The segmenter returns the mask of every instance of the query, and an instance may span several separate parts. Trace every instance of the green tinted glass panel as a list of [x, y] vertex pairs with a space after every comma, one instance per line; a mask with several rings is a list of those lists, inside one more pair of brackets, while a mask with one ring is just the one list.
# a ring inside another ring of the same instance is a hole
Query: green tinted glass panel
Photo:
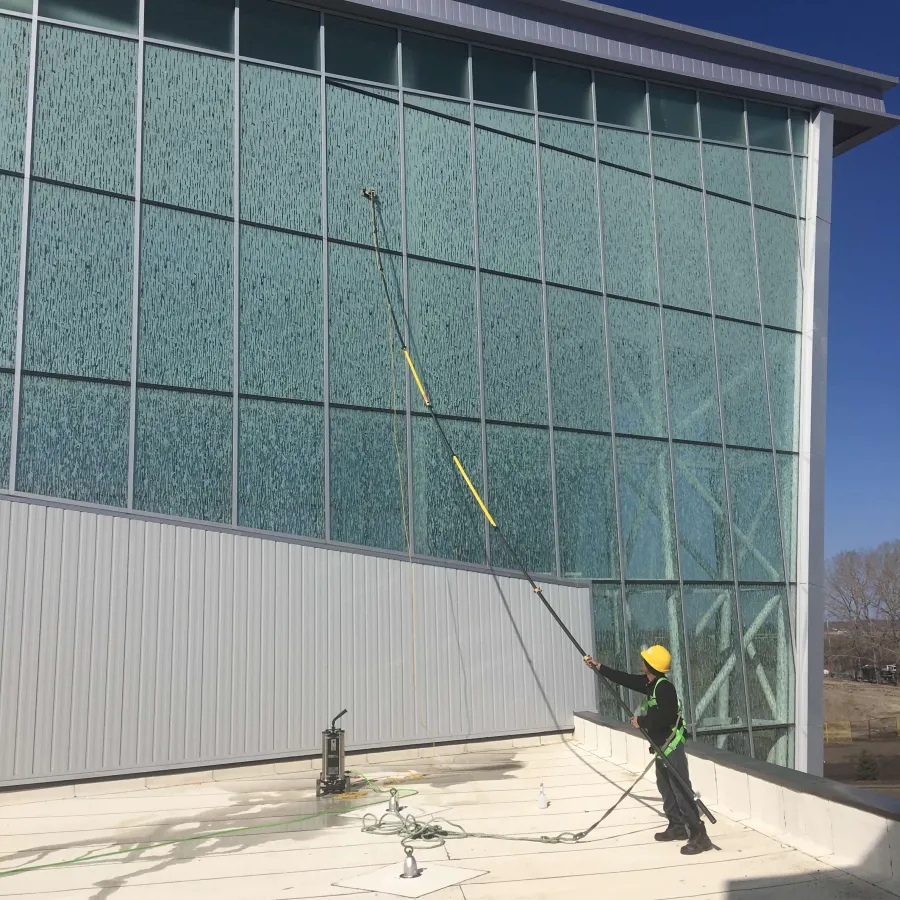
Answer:
[[461, 120], [465, 125], [470, 123], [470, 108], [468, 104], [446, 99], [411, 93], [404, 93], [404, 105], [406, 109], [414, 108], [420, 110], [435, 112], [445, 116], [449, 116]]
[[695, 187], [700, 187], [700, 171], [699, 146], [698, 142], [654, 135], [652, 139], [653, 169], [655, 176]]
[[142, 213], [140, 324], [138, 379], [146, 383], [230, 391], [232, 386], [233, 335], [232, 222], [146, 205]]
[[11, 444], [11, 430], [13, 399], [13, 374], [0, 372], [0, 488], [8, 488]]
[[36, 371], [127, 380], [130, 374], [131, 344], [134, 202], [36, 182], [32, 188], [24, 350], [24, 367]]
[[598, 122], [625, 126], [647, 131], [646, 93], [645, 83], [639, 80], [595, 73], [596, 95], [596, 109]]
[[702, 146], [705, 187], [707, 191], [748, 202], [750, 198], [748, 174], [747, 151], [742, 148], [735, 148], [705, 143]]
[[145, 198], [189, 208], [229, 215], [232, 210], [233, 165], [233, 107], [234, 65], [227, 60], [154, 46], [147, 46], [145, 51], [142, 191]]
[[677, 579], [676, 547], [673, 498], [668, 446], [666, 442], [618, 438], [617, 443], [617, 461], [626, 579]]
[[[639, 650], [658, 644], [665, 646], [672, 655], [672, 667], [668, 677], [675, 685], [682, 704], [683, 714], [687, 721], [691, 721], [691, 717], [684, 648], [680, 594], [677, 585], [628, 585], [626, 589], [626, 615], [632, 659], [638, 659]], [[631, 708], [635, 708], [646, 698], [632, 693]]]
[[732, 496], [732, 514], [737, 560], [738, 577], [743, 580], [784, 581], [781, 540], [779, 533], [779, 502], [776, 496], [772, 453], [729, 449], [727, 455], [730, 488]]
[[318, 78], [292, 72], [242, 63], [241, 70], [240, 152], [241, 179], [240, 202], [242, 219], [310, 233], [321, 233], [321, 163], [320, 86]]
[[540, 148], [545, 276], [547, 281], [601, 291], [602, 286], [595, 171], [594, 162], [546, 148]]
[[474, 261], [473, 221], [469, 125], [413, 109], [407, 109], [405, 113], [406, 207], [407, 247], [409, 253], [471, 265]]
[[[402, 353], [402, 345], [394, 330], [377, 266], [374, 252], [365, 249], [330, 243], [328, 251], [329, 357], [329, 391], [332, 402], [389, 409], [405, 407], [405, 363]], [[401, 268], [400, 257], [384, 253], [382, 260], [396, 314], [400, 318], [402, 311]]]
[[794, 676], [789, 619], [784, 589], [748, 586], [740, 587], [740, 602], [743, 624], [743, 647], [750, 702], [750, 715], [753, 726], [792, 722], [794, 709]]
[[757, 244], [763, 317], [764, 324], [796, 330], [800, 327], [801, 284], [799, 262], [798, 235], [796, 219], [759, 209], [755, 213]]
[[0, 168], [18, 172], [23, 171], [24, 165], [27, 96], [28, 92], [28, 68], [30, 52], [30, 22], [0, 16]]
[[651, 126], [654, 131], [696, 137], [698, 133], [697, 114], [697, 94], [691, 90], [654, 84], [649, 85], [649, 101]]
[[667, 182], [657, 182], [655, 186], [656, 217], [659, 251], [659, 271], [662, 302], [669, 305], [704, 311], [710, 311], [710, 295], [705, 226], [702, 193]]
[[474, 112], [474, 121], [478, 125], [516, 135], [530, 141], [534, 139], [534, 115], [526, 114], [488, 107], [482, 107], [476, 106]]
[[137, 45], [133, 42], [66, 28], [42, 26], [39, 37], [33, 157], [33, 173], [40, 176], [127, 194], [133, 194], [135, 169], [135, 124]]
[[312, 537], [324, 537], [324, 415], [321, 406], [243, 399], [240, 403], [239, 434], [238, 523], [243, 526]]
[[[436, 411], [447, 414], [480, 417], [477, 315], [474, 271], [411, 259], [408, 263], [408, 283], [412, 353], [421, 379]], [[422, 409], [421, 399], [414, 387], [413, 409]]]
[[792, 158], [787, 155], [750, 150], [751, 175], [754, 203], [790, 214], [795, 214], [795, 205], [792, 166]]
[[121, 507], [126, 505], [129, 431], [129, 392], [128, 387], [82, 381], [24, 376], [22, 386], [16, 488], [24, 492]]
[[562, 576], [577, 578], [615, 578], [618, 574], [618, 559], [615, 498], [613, 480], [611, 439], [606, 436], [558, 431], [554, 432], [557, 497], [557, 508]]
[[[524, 565], [534, 573], [551, 573], [554, 569], [554, 543], [548, 430], [489, 424], [486, 428], [488, 484], [488, 507]], [[491, 535], [491, 561], [494, 566], [510, 569], [518, 569], [516, 561], [499, 539]]]
[[405, 87], [435, 93], [468, 98], [468, 48], [466, 44], [404, 31], [402, 36], [403, 56], [403, 83]]
[[671, 426], [674, 438], [707, 442], [721, 441], [719, 406], [716, 384], [716, 369], [711, 318], [666, 309], [663, 314], [667, 362], [668, 394]]
[[745, 730], [738, 731], [698, 733], [695, 739], [700, 743], [706, 744], [728, 752], [750, 757], [750, 750], [749, 731]]
[[23, 183], [22, 179], [0, 174], [0, 367], [14, 367], [17, 321], [17, 308]]
[[33, 4], [32, 0], [0, 0], [2, 3], [2, 9], [31, 14], [33, 8]]
[[301, 68], [319, 69], [319, 49], [320, 15], [318, 11], [302, 8], [271, 0], [241, 0], [239, 21], [240, 33], [240, 52], [242, 56], [271, 61]]
[[169, 515], [218, 522], [231, 522], [232, 438], [232, 401], [230, 397], [177, 391], [138, 389], [137, 401], [134, 498], [134, 508]]
[[751, 146], [784, 151], [790, 151], [788, 132], [788, 112], [786, 108], [751, 102], [747, 102], [747, 115], [749, 131], [749, 142]]
[[[485, 553], [483, 516], [452, 461], [434, 422], [430, 417], [415, 416], [413, 420], [413, 478], [415, 545], [416, 554], [477, 563], [484, 563]], [[449, 441], [477, 489], [482, 492], [482, 471], [481, 428], [478, 422], [443, 420], [442, 425]]]
[[678, 444], [673, 447], [675, 467], [677, 512], [679, 528], [681, 575], [685, 580], [704, 581], [731, 581], [734, 576], [732, 564], [731, 539], [729, 530], [722, 449], [718, 447]]
[[597, 431], [609, 431], [609, 401], [604, 324], [604, 314], [602, 297], [551, 287], [547, 291], [550, 349], [550, 374], [555, 426]]
[[145, 0], [145, 32], [148, 37], [207, 48], [226, 53], [234, 52], [234, 20], [235, 0]]
[[608, 306], [609, 331], [615, 423], [617, 433], [658, 436], [666, 436], [666, 416], [663, 380], [664, 376], [658, 308], [611, 299]]
[[735, 731], [712, 731], [705, 734], [698, 733], [696, 740], [727, 752], [749, 757], [751, 753], [749, 732], [746, 728]]
[[744, 110], [742, 100], [701, 93], [699, 99], [702, 133], [703, 139], [741, 144], [745, 144]]
[[600, 177], [603, 211], [604, 262], [606, 273], [606, 286], [609, 293], [632, 298], [654, 301], [658, 300], [656, 265], [650, 179], [634, 173], [601, 166]]
[[485, 418], [503, 421], [542, 424], [547, 422], [548, 406], [541, 291], [538, 284], [483, 274], [481, 281], [481, 307], [484, 368]]
[[[626, 640], [624, 625], [621, 591], [619, 584], [592, 584], [591, 594], [594, 647], [593, 656], [611, 667], [621, 671], [627, 669]], [[597, 697], [599, 714], [617, 721], [623, 721], [623, 709], [613, 696], [613, 692], [624, 697], [624, 689], [614, 686], [610, 682], [602, 683], [598, 678]]]
[[330, 236], [370, 246], [372, 239], [369, 201], [361, 195], [362, 188], [375, 188], [377, 196], [376, 213], [381, 246], [400, 250], [401, 227], [399, 153], [399, 107], [394, 98], [330, 84], [326, 86], [327, 132], [328, 226]]
[[405, 500], [407, 491], [406, 456], [406, 423], [404, 415], [395, 416], [389, 412], [374, 412], [332, 408], [331, 413], [330, 443], [331, 517], [331, 538], [338, 541], [393, 550], [406, 549], [403, 521], [406, 516]]
[[751, 210], [749, 206], [715, 196], [707, 196], [706, 203], [710, 269], [713, 297], [716, 314], [758, 322], [760, 318]]
[[809, 115], [796, 110], [791, 110], [791, 125], [792, 147], [793, 153], [804, 155], [807, 153], [807, 137], [809, 121]]
[[799, 485], [798, 456], [791, 454], [778, 453], [777, 458], [781, 517], [783, 541], [785, 547], [788, 566], [788, 576], [791, 581], [796, 580], [797, 518], [797, 493]]
[[798, 450], [800, 339], [799, 335], [767, 329], [765, 335], [770, 390], [776, 449], [794, 451]]
[[598, 156], [600, 161], [650, 174], [650, 157], [648, 139], [647, 135], [630, 131], [598, 127]]
[[322, 247], [320, 241], [271, 230], [241, 226], [240, 267], [240, 391], [251, 394], [296, 399], [321, 400], [323, 395], [323, 326]]
[[388, 84], [397, 84], [397, 29], [336, 16], [326, 15], [325, 20], [325, 64], [327, 72]]
[[594, 142], [592, 126], [551, 118], [539, 117], [539, 135], [542, 143], [581, 154], [588, 157], [593, 161], [594, 157]]
[[591, 119], [591, 74], [589, 70], [538, 60], [536, 64], [538, 107], [539, 111], [577, 118]]
[[806, 159], [801, 157], [793, 157], [793, 163], [795, 192], [797, 215], [801, 217], [806, 216]]
[[483, 268], [537, 278], [539, 273], [538, 211], [534, 145], [514, 138], [479, 129], [476, 133], [476, 151], [480, 264]]
[[722, 320], [717, 323], [717, 341], [725, 426], [725, 437], [728, 444], [750, 447], [770, 447], [771, 443], [761, 329], [757, 326]]
[[794, 729], [790, 727], [763, 729], [756, 727], [753, 734], [754, 757], [772, 764], [788, 768], [795, 768]]
[[684, 590], [684, 604], [685, 624], [688, 637], [688, 648], [694, 715], [693, 721], [699, 727], [714, 728], [745, 724], [747, 720], [746, 701], [743, 682], [737, 609], [733, 588], [686, 586]]
[[472, 47], [472, 57], [474, 100], [527, 109], [533, 109], [532, 62], [530, 57], [523, 56], [477, 47]]

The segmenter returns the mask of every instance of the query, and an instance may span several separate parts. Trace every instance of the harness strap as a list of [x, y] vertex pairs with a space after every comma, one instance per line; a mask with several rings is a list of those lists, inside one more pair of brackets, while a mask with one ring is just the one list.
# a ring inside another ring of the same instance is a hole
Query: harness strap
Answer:
[[[683, 717], [681, 700], [678, 696], [678, 717], [670, 735], [663, 748], [663, 755], [667, 757], [680, 745], [686, 741], [686, 726]], [[659, 706], [655, 694], [660, 681], [669, 681], [664, 675], [654, 682], [652, 691], [648, 698], [641, 704], [640, 713], [644, 714], [649, 708]]]

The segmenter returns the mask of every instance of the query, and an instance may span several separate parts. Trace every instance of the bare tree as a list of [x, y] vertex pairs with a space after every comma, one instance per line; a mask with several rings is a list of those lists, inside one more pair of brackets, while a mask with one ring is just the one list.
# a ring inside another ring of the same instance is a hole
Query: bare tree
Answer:
[[828, 566], [827, 616], [838, 630], [829, 642], [831, 656], [850, 656], [858, 661], [855, 665], [871, 664], [877, 667], [887, 664], [900, 662], [900, 540], [884, 544], [872, 550], [842, 552], [833, 557]]

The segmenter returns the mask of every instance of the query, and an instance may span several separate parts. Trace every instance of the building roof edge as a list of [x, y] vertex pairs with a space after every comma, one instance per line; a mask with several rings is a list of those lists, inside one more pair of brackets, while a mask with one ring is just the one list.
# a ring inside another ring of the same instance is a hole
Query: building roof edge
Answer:
[[660, 18], [626, 10], [589, 0], [524, 0], [529, 6], [543, 8], [666, 37], [709, 48], [729, 50], [751, 58], [787, 63], [802, 70], [834, 75], [886, 91], [899, 84], [896, 77], [731, 36], [722, 34]]

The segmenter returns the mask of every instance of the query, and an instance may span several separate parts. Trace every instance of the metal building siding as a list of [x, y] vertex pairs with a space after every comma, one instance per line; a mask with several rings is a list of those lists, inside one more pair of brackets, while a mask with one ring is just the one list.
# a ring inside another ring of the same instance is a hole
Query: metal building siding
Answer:
[[[404, 561], [155, 521], [3, 500], [0, 512], [0, 785], [318, 752], [322, 727], [345, 705], [350, 711], [345, 721], [350, 746], [382, 746], [571, 728], [573, 711], [593, 703], [593, 681], [525, 581], [466, 570]], [[551, 585], [546, 594], [583, 644], [591, 646], [590, 592], [587, 587]]]

